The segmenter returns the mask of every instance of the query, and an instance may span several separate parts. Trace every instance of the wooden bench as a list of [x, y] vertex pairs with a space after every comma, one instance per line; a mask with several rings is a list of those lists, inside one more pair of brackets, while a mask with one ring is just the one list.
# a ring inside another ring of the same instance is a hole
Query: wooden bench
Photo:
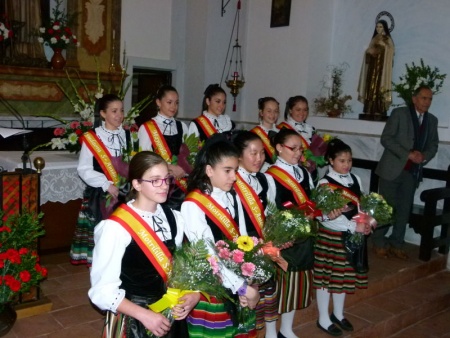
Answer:
[[[439, 253], [444, 254], [448, 254], [450, 245], [450, 235], [448, 231], [450, 220], [450, 166], [445, 170], [433, 169], [424, 167], [423, 172], [423, 177], [428, 179], [437, 180], [445, 182], [445, 186], [438, 188], [424, 190], [420, 196], [423, 205], [414, 204], [410, 216], [409, 225], [417, 233], [421, 235], [419, 254], [419, 259], [426, 261], [430, 260], [433, 248], [439, 248]], [[377, 192], [378, 190], [379, 177], [375, 173], [375, 169], [377, 165], [377, 161], [359, 159], [353, 158], [353, 167], [358, 168], [366, 169], [371, 171], [370, 178], [370, 191]], [[438, 237], [434, 237], [434, 231], [435, 227], [441, 225], [441, 231]], [[438, 207], [441, 200], [443, 204], [443, 208]]]

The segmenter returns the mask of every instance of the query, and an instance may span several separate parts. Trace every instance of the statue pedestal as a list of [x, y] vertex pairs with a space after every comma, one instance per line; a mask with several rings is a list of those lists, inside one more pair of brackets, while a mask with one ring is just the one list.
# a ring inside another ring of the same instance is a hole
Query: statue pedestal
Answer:
[[376, 121], [385, 121], [389, 118], [388, 117], [387, 115], [375, 114], [371, 114], [361, 113], [363, 114], [359, 114], [359, 120]]

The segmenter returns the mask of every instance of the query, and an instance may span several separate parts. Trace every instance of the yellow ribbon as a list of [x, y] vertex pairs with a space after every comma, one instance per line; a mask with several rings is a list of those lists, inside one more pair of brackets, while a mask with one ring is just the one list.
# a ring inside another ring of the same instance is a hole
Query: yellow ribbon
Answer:
[[159, 313], [168, 308], [172, 308], [178, 304], [179, 304], [178, 300], [186, 294], [188, 293], [199, 292], [204, 295], [206, 299], [210, 302], [210, 297], [207, 293], [199, 291], [193, 290], [184, 290], [172, 288], [168, 288], [166, 293], [162, 297], [161, 299], [154, 303], [148, 306], [150, 310]]

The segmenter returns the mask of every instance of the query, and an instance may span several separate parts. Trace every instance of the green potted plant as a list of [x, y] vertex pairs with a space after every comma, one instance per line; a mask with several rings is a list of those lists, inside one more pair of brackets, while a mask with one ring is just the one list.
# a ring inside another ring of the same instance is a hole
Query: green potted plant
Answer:
[[342, 78], [345, 71], [348, 67], [348, 63], [344, 63], [337, 66], [332, 65], [328, 67], [329, 73], [328, 80], [323, 80], [323, 89], [327, 89], [328, 95], [319, 97], [314, 100], [315, 112], [317, 114], [324, 114], [334, 118], [345, 114], [351, 112], [351, 107], [346, 102], [353, 98], [349, 95], [342, 95]]

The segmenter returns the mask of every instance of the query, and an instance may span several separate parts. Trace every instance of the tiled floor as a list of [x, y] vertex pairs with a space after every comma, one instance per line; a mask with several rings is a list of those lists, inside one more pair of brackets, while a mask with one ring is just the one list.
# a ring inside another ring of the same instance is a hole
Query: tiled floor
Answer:
[[[49, 277], [42, 285], [43, 293], [53, 302], [53, 308], [50, 312], [35, 316], [17, 320], [12, 330], [5, 338], [49, 337], [54, 338], [96, 338], [100, 337], [103, 321], [103, 317], [89, 302], [87, 295], [89, 284], [88, 268], [81, 266], [73, 266], [68, 263], [68, 257], [66, 253], [44, 256], [42, 258], [42, 263], [49, 269]], [[433, 289], [438, 293], [440, 288], [449, 289], [450, 273], [446, 271], [441, 284], [435, 277], [420, 281], [421, 288], [413, 292], [416, 297], [411, 297], [410, 285], [395, 294], [389, 293], [384, 296], [370, 298], [367, 302], [353, 303], [349, 302], [348, 307], [353, 310], [348, 313], [354, 324], [359, 326], [364, 325], [364, 320], [351, 316], [352, 312], [357, 310], [359, 306], [363, 307], [360, 312], [370, 312], [370, 306], [384, 306], [387, 312], [401, 311], [401, 303], [414, 302], [422, 292], [419, 290]], [[396, 338], [445, 337], [450, 338], [450, 303], [445, 310], [391, 336]], [[418, 259], [414, 258], [418, 256], [418, 248], [414, 246], [408, 246], [408, 250], [412, 258], [406, 262], [394, 259], [385, 260], [370, 256], [370, 266], [369, 281], [380, 279], [387, 274], [391, 274], [406, 267], [422, 264]], [[305, 321], [304, 331], [296, 332], [302, 337], [328, 337], [315, 328], [315, 311], [311, 311], [310, 318], [302, 318], [301, 321]], [[401, 302], [396, 302], [399, 298], [404, 298]]]

